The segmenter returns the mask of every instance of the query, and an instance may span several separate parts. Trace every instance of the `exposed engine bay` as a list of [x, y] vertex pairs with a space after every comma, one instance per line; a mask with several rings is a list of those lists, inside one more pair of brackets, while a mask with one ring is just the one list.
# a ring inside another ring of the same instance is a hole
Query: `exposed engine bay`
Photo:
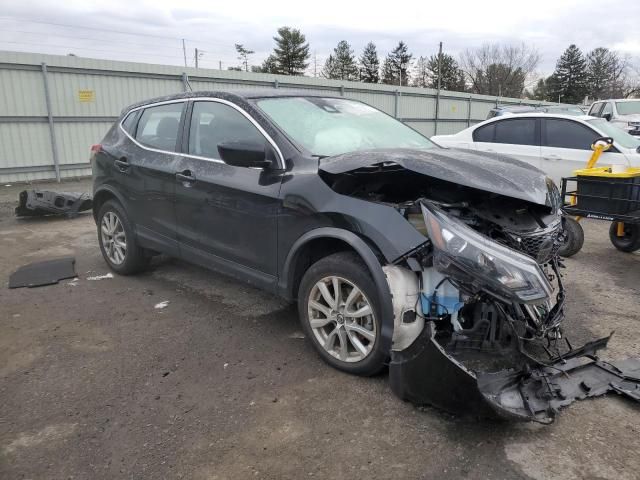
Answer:
[[563, 262], [558, 253], [564, 239], [559, 191], [552, 181], [546, 181], [543, 195], [497, 186], [490, 189], [473, 187], [473, 182], [454, 183], [445, 175], [428, 176], [408, 162], [388, 161], [340, 172], [327, 168], [320, 176], [337, 193], [391, 206], [425, 237], [425, 243], [383, 267], [392, 296], [394, 315], [393, 347], [390, 365], [390, 380], [393, 391], [402, 398], [417, 404], [430, 404], [451, 412], [550, 423], [560, 408], [576, 400], [614, 391], [640, 402], [640, 359], [609, 363], [598, 359], [596, 351], [606, 346], [610, 336], [575, 349], [563, 330], [565, 290], [562, 279]]

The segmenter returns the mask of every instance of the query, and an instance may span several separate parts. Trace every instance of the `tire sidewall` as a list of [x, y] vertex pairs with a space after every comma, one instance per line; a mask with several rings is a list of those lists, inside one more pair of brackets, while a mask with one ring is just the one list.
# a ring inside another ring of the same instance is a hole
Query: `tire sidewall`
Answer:
[[[337, 369], [350, 373], [365, 376], [374, 375], [384, 368], [389, 352], [382, 352], [380, 347], [381, 343], [382, 322], [380, 302], [375, 285], [367, 268], [355, 254], [337, 253], [324, 258], [312, 265], [303, 276], [298, 293], [298, 308], [300, 321], [303, 331], [316, 350], [325, 361]], [[372, 307], [376, 329], [376, 338], [372, 350], [366, 358], [358, 362], [343, 362], [329, 354], [318, 341], [309, 323], [308, 308], [309, 296], [313, 287], [318, 281], [328, 276], [337, 276], [341, 277], [357, 286], [364, 294]]]
[[625, 225], [631, 229], [631, 235], [627, 238], [620, 239], [617, 235], [617, 228], [618, 222], [612, 222], [609, 231], [610, 240], [614, 247], [623, 252], [630, 253], [640, 249], [640, 224], [631, 224]]

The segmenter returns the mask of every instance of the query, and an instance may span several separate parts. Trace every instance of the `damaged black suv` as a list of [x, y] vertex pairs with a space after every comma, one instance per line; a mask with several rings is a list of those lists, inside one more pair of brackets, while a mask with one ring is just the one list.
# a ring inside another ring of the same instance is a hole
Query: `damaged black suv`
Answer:
[[617, 392], [636, 390], [638, 386], [610, 372], [622, 371], [623, 365], [597, 365], [606, 375], [586, 393], [573, 384], [560, 384], [569, 370], [577, 377], [583, 367], [571, 362], [605, 345], [607, 338], [573, 350], [562, 333], [564, 291], [557, 252], [564, 240], [558, 188], [539, 170], [516, 160], [494, 155], [442, 148], [411, 128], [364, 103], [348, 99], [265, 92], [214, 92], [188, 93], [146, 101], [127, 108], [100, 144], [93, 147], [94, 211], [103, 258], [116, 273], [132, 274], [144, 268], [152, 256], [161, 252], [203, 265], [298, 302], [301, 326], [321, 357], [335, 367], [359, 375], [373, 375], [389, 364], [392, 389], [403, 398], [448, 409], [546, 421], [556, 409], [576, 398], [603, 393], [615, 382]]

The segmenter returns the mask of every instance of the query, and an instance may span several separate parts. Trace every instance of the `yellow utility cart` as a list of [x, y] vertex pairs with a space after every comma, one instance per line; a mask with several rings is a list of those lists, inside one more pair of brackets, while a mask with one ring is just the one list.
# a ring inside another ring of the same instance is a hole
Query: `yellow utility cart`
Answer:
[[[575, 171], [575, 177], [562, 178], [562, 196], [564, 203], [563, 212], [569, 216], [575, 216], [578, 220], [583, 217], [608, 221], [612, 221], [609, 234], [612, 244], [618, 249], [625, 252], [632, 252], [640, 249], [640, 168], [595, 167], [595, 165], [601, 153], [611, 147], [613, 139], [607, 138], [597, 139], [592, 146], [594, 152], [588, 163], [587, 168]], [[576, 186], [571, 191], [568, 187], [569, 182]]]

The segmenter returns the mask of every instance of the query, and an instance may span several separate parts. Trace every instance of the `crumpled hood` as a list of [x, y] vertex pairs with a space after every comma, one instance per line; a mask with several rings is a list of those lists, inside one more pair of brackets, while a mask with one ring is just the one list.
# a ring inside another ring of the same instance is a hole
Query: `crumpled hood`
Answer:
[[319, 169], [331, 174], [340, 174], [363, 168], [392, 162], [417, 173], [469, 187], [552, 207], [555, 203], [551, 192], [555, 188], [552, 181], [540, 170], [528, 164], [507, 156], [491, 153], [449, 148], [434, 148], [426, 150], [402, 149], [381, 149], [353, 152], [325, 158], [320, 161]]

